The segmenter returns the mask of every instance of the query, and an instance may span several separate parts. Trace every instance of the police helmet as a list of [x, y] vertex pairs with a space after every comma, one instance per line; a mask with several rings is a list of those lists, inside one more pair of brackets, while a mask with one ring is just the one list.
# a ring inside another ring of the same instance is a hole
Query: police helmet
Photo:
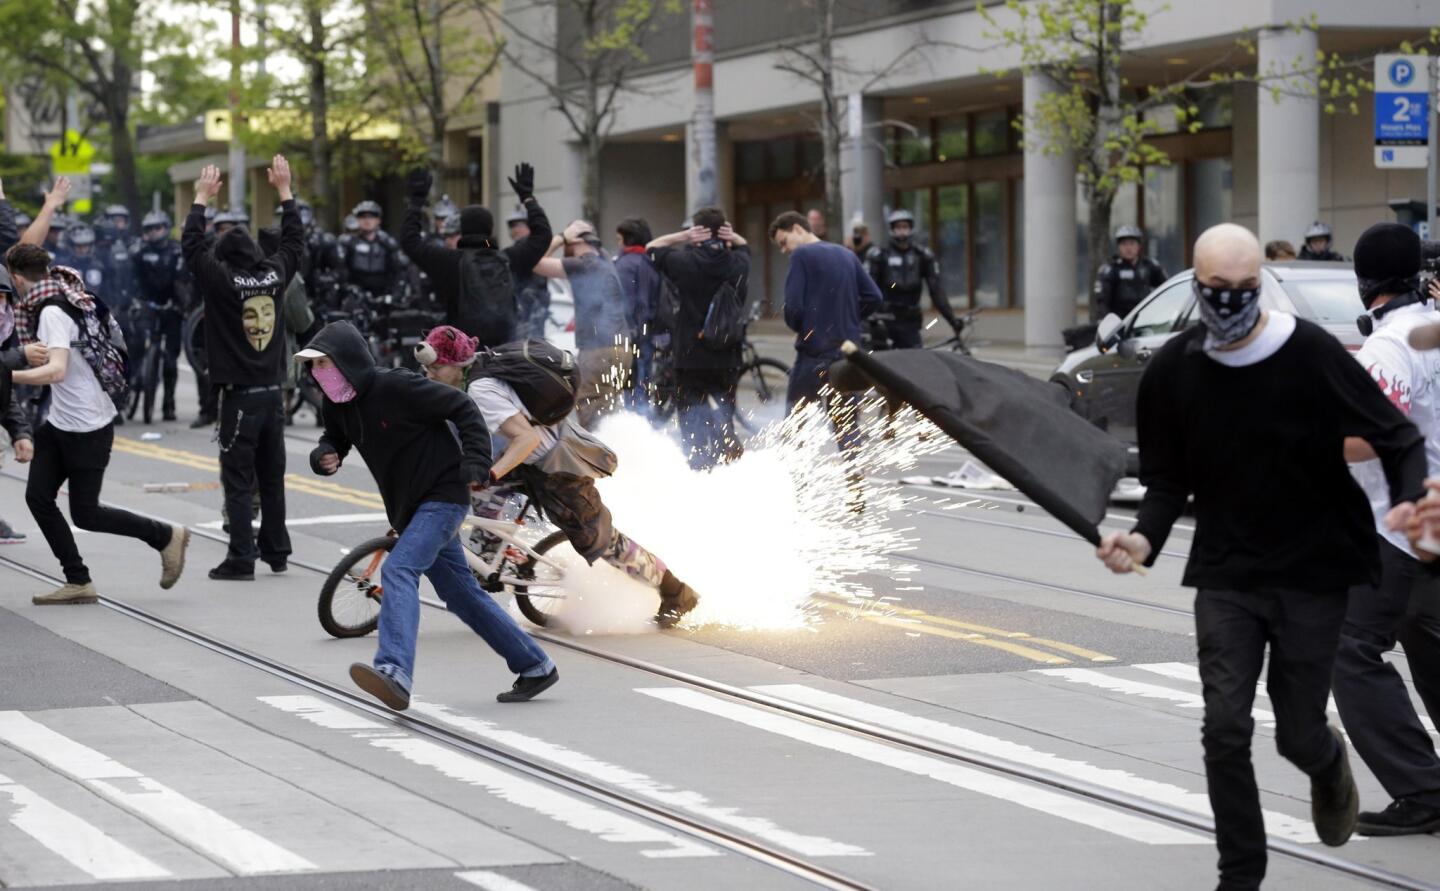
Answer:
[[157, 227], [161, 227], [170, 228], [172, 224], [169, 216], [165, 211], [159, 210], [152, 210], [145, 215], [142, 220], [142, 229], [149, 229]]
[[227, 209], [227, 210], [216, 212], [211, 221], [215, 226], [226, 225], [235, 225], [240, 223], [240, 220], [236, 214]]
[[236, 209], [232, 208], [230, 212], [233, 222], [238, 225], [248, 225], [250, 221], [248, 214], [243, 208]]
[[517, 205], [513, 211], [507, 216], [505, 221], [508, 226], [516, 223], [528, 221], [528, 214], [523, 205]]
[[346, 232], [353, 232], [358, 231], [359, 227], [358, 220], [355, 214], [347, 214], [343, 222], [343, 227]]
[[15, 216], [15, 222], [18, 229], [22, 231], [28, 227], [33, 222], [33, 218], [29, 214], [22, 212], [17, 212]]
[[50, 231], [61, 230], [65, 230], [74, 225], [74, 220], [63, 214], [54, 214], [51, 219], [49, 227]]
[[129, 219], [131, 216], [130, 210], [122, 205], [115, 204], [106, 207], [104, 214], [107, 218], [121, 216]]
[[1118, 227], [1115, 231], [1114, 239], [1117, 243], [1123, 240], [1130, 239], [1143, 242], [1144, 238], [1144, 233], [1138, 226], [1130, 224], [1126, 224]]
[[909, 223], [913, 229], [915, 222], [915, 218], [912, 212], [904, 208], [897, 208], [890, 213], [887, 217], [887, 227], [893, 228], [897, 223], [904, 222]]
[[67, 230], [67, 234], [70, 244], [77, 247], [91, 245], [95, 244], [96, 236], [94, 229], [89, 226], [82, 223], [73, 226]]
[[461, 234], [461, 216], [457, 213], [443, 218], [440, 225], [440, 235], [447, 237]]
[[372, 200], [364, 200], [355, 206], [351, 213], [355, 217], [366, 215], [383, 216], [381, 207], [378, 203]]
[[432, 215], [437, 220], [447, 219], [458, 214], [458, 208], [448, 195], [443, 195], [432, 207]]
[[206, 221], [213, 224], [218, 212], [216, 208], [212, 206], [206, 206], [204, 213], [204, 217]]
[[1304, 237], [1306, 241], [1316, 238], [1325, 238], [1329, 239], [1333, 237], [1332, 228], [1323, 222], [1316, 220], [1306, 231]]

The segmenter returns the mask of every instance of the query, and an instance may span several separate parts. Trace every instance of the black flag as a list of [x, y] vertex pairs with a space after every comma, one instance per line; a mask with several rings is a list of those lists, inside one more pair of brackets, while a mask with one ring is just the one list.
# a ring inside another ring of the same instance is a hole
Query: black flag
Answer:
[[873, 383], [887, 399], [907, 402], [991, 469], [1071, 529], [1098, 547], [1100, 539], [1098, 523], [1105, 515], [1110, 495], [1128, 463], [1126, 446], [1071, 411], [1064, 390], [1054, 383], [1038, 380], [1017, 371], [950, 352], [915, 349], [868, 354], [855, 348], [831, 367], [830, 382], [840, 390], [863, 390]]

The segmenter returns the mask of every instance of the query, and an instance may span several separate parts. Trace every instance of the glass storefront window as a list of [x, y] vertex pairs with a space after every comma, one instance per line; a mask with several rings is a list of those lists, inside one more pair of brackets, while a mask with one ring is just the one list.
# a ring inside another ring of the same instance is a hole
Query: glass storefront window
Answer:
[[1024, 228], [1025, 224], [1024, 203], [1024, 180], [1022, 176], [1014, 181], [1013, 192], [1014, 223], [1012, 228], [1014, 249], [1011, 253], [1017, 264], [1014, 275], [1016, 291], [1012, 296], [1011, 305], [1017, 308], [1023, 308], [1025, 304], [1025, 274], [1024, 253], [1025, 237]]
[[1190, 231], [1196, 236], [1211, 226], [1230, 220], [1232, 215], [1232, 167], [1230, 157], [1221, 157], [1190, 162], [1190, 174], [1192, 202], [1189, 209], [1190, 219]]
[[[929, 163], [932, 159], [932, 147], [928, 120], [905, 121], [908, 126], [892, 128], [892, 155], [896, 164], [902, 166]], [[915, 128], [912, 133], [911, 127]]]
[[933, 249], [939, 262], [942, 285], [953, 306], [968, 306], [968, 187], [964, 184], [937, 188], [937, 221]]
[[820, 141], [815, 139], [802, 139], [799, 146], [801, 155], [801, 170], [803, 175], [823, 178], [824, 172], [823, 147]]
[[1178, 164], [1165, 167], [1146, 167], [1144, 192], [1146, 231], [1145, 251], [1160, 263], [1168, 273], [1173, 273], [1185, 267], [1184, 199], [1183, 170]]
[[961, 159], [969, 155], [969, 125], [968, 118], [965, 114], [941, 119], [937, 123], [937, 131], [936, 160], [942, 161]]
[[1200, 93], [1195, 102], [1199, 109], [1199, 117], [1205, 129], [1233, 127], [1233, 91], [1228, 88], [1211, 88]]
[[767, 143], [769, 150], [769, 166], [767, 172], [767, 180], [785, 180], [794, 179], [797, 175], [796, 154], [796, 142], [791, 139], [777, 139]]
[[998, 307], [1006, 304], [1007, 293], [1008, 259], [1007, 247], [1008, 215], [1006, 185], [1005, 181], [990, 181], [975, 184], [973, 188], [975, 205], [975, 284], [974, 301], [977, 306]]
[[1005, 154], [1009, 152], [1011, 132], [1010, 116], [1007, 109], [1001, 108], [975, 113], [974, 118], [974, 148], [976, 156], [984, 156]]
[[738, 144], [736, 150], [736, 181], [741, 184], [746, 184], [762, 182], [766, 180], [766, 144], [762, 142], [744, 142]]

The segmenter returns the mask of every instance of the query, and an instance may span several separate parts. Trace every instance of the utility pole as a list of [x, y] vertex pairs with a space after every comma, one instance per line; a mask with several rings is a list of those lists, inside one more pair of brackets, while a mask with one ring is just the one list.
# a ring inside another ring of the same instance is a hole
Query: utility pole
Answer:
[[231, 136], [228, 157], [229, 179], [229, 208], [246, 212], [247, 163], [245, 150], [241, 140], [242, 117], [241, 100], [242, 53], [240, 0], [230, 0], [232, 32], [229, 103], [230, 109]]
[[693, 40], [692, 57], [694, 72], [694, 109], [689, 150], [691, 155], [690, 211], [718, 204], [716, 131], [713, 82], [714, 36], [712, 0], [693, 0], [692, 11]]
[[1436, 107], [1436, 99], [1440, 97], [1440, 59], [1429, 59], [1430, 73], [1429, 87], [1431, 92], [1428, 98], [1428, 148], [1426, 218], [1428, 222], [1427, 238], [1431, 240], [1440, 240], [1440, 229], [1437, 229], [1437, 202], [1440, 202], [1440, 108]]

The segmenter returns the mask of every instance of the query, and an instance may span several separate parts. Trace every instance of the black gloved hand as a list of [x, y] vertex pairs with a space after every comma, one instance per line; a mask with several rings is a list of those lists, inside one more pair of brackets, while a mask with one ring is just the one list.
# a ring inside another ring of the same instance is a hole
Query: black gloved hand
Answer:
[[413, 197], [423, 199], [429, 196], [433, 181], [432, 173], [427, 168], [416, 168], [409, 173], [407, 177], [408, 194]]
[[522, 203], [533, 197], [534, 189], [534, 168], [528, 163], [521, 163], [515, 167], [515, 175], [507, 180], [516, 194], [518, 199]]

